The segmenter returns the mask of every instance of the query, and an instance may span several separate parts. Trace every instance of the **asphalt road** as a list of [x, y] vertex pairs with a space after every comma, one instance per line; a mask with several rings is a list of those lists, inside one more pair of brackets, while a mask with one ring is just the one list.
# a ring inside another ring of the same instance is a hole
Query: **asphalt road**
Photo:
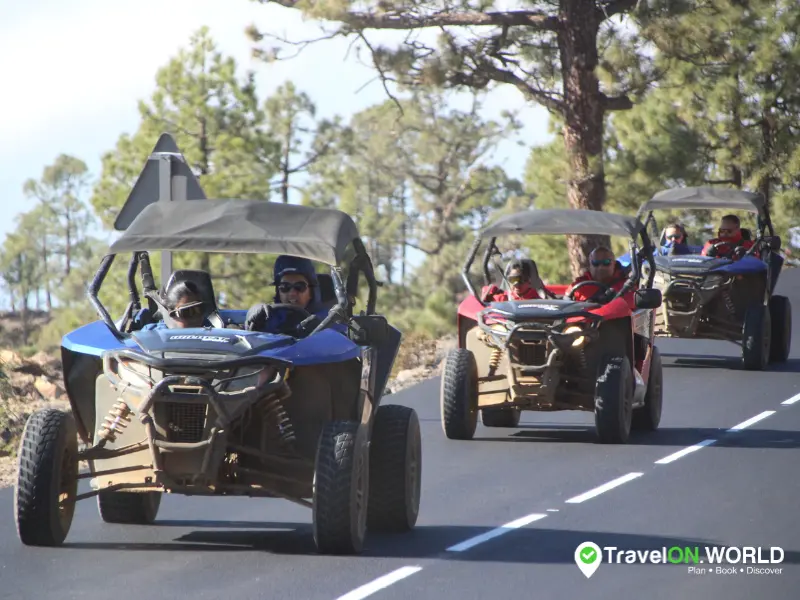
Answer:
[[[796, 511], [800, 488], [800, 329], [795, 328], [792, 356], [787, 364], [763, 373], [744, 372], [737, 367], [737, 347], [724, 343], [659, 340], [665, 359], [665, 404], [660, 431], [649, 436], [637, 436], [626, 446], [605, 446], [594, 443], [592, 416], [587, 413], [524, 414], [520, 428], [508, 430], [479, 429], [473, 442], [446, 441], [439, 422], [438, 377], [385, 400], [413, 406], [419, 413], [423, 434], [423, 488], [420, 520], [414, 533], [398, 536], [371, 536], [362, 557], [316, 556], [310, 532], [310, 510], [280, 500], [216, 499], [164, 497], [157, 523], [149, 527], [103, 525], [93, 499], [80, 502], [66, 545], [55, 550], [21, 546], [14, 531], [12, 489], [0, 490], [3, 519], [0, 523], [0, 597], [35, 600], [110, 597], [116, 600], [169, 598], [346, 600], [532, 598], [752, 599], [797, 599], [800, 585], [800, 523]], [[744, 571], [723, 575], [707, 564], [607, 564], [605, 553], [598, 571], [588, 580], [575, 565], [574, 551], [584, 540], [623, 550], [659, 550], [663, 547], [699, 547], [702, 560], [707, 546], [775, 546], [784, 550], [781, 564], [731, 565]], [[800, 269], [787, 272], [780, 289], [794, 302], [794, 323], [800, 323]], [[747, 566], [782, 570], [771, 574], [747, 574]]]

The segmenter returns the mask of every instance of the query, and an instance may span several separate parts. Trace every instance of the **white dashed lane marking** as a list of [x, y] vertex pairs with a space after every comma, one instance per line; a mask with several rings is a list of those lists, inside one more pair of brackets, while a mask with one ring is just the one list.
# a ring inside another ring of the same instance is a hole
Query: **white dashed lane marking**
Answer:
[[340, 597], [336, 600], [361, 600], [385, 588], [422, 570], [422, 566], [405, 566], [376, 579], [351, 591]]
[[781, 403], [783, 405], [791, 405], [799, 401], [800, 401], [800, 393], [786, 400]]
[[637, 472], [633, 472], [608, 482], [584, 493], [567, 500], [566, 503], [574, 504], [581, 503], [585, 501], [626, 483], [643, 475], [643, 473]]
[[[337, 598], [337, 600], [361, 600], [422, 570], [422, 566], [404, 566], [355, 589]], [[485, 542], [545, 518], [547, 514], [535, 513], [510, 522], [504, 525], [447, 548], [446, 552], [463, 552]], [[568, 504], [578, 504], [590, 499], [644, 475], [639, 472], [632, 472], [567, 500]], [[655, 464], [668, 464], [705, 447], [712, 445], [718, 441], [717, 439], [708, 439], [687, 447], [656, 461]], [[731, 433], [740, 431], [778, 412], [770, 409], [761, 413], [725, 431]], [[791, 405], [800, 401], [800, 393], [780, 403], [782, 405]], [[545, 509], [549, 512], [558, 512], [558, 509]]]
[[536, 513], [538, 514], [532, 514], [510, 522], [502, 526], [480, 535], [476, 536], [465, 541], [447, 548], [447, 552], [462, 552], [489, 540], [505, 534], [525, 526], [546, 517], [546, 514]]
[[716, 443], [717, 439], [708, 439], [696, 444], [692, 445], [658, 460], [653, 464], [667, 464], [679, 459], [702, 448]]
[[765, 411], [735, 426], [727, 430], [729, 432], [733, 432], [740, 431], [776, 413], [776, 411], [772, 410], [770, 411]]

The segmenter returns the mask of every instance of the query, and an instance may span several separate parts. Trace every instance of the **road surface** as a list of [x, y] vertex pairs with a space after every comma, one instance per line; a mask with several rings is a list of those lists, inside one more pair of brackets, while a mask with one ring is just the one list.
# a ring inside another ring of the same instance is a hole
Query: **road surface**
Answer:
[[[66, 544], [57, 549], [27, 548], [18, 543], [14, 527], [12, 489], [0, 490], [3, 519], [0, 523], [0, 598], [44, 600], [110, 597], [116, 600], [201, 599], [402, 600], [555, 598], [742, 599], [797, 599], [800, 582], [800, 524], [796, 504], [800, 493], [800, 330], [796, 326], [790, 361], [765, 373], [744, 372], [737, 365], [737, 346], [715, 342], [659, 340], [664, 357], [665, 401], [661, 429], [654, 435], [637, 437], [624, 447], [595, 444], [591, 413], [524, 414], [520, 428], [507, 430], [478, 429], [474, 442], [446, 441], [439, 422], [438, 377], [391, 397], [391, 401], [413, 406], [419, 413], [423, 435], [423, 483], [421, 515], [415, 532], [402, 536], [371, 536], [362, 557], [316, 556], [310, 532], [310, 510], [279, 500], [164, 497], [156, 525], [143, 527], [102, 524], [93, 498], [80, 503]], [[721, 574], [710, 564], [607, 564], [606, 557], [591, 579], [582, 575], [574, 560], [575, 549], [584, 541], [628, 551], [700, 546], [700, 559], [705, 559], [705, 546], [778, 547], [784, 552], [781, 564], [733, 565], [737, 572]], [[800, 270], [787, 271], [780, 287], [794, 304], [794, 323], [800, 323]], [[747, 566], [768, 570], [762, 574], [746, 573]]]

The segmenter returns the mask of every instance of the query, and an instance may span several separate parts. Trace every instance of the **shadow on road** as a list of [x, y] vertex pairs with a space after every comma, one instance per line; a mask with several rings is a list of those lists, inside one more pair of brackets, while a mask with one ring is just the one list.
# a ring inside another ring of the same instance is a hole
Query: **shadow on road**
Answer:
[[[633, 432], [628, 445], [655, 446], [671, 446], [680, 447], [692, 445], [710, 438], [719, 439], [714, 446], [721, 447], [754, 448], [785, 448], [789, 449], [800, 448], [800, 432], [781, 430], [758, 429], [754, 428], [741, 431], [728, 433], [726, 429], [706, 428], [663, 428], [649, 433]], [[506, 442], [599, 444], [593, 427], [538, 425], [521, 425], [516, 432], [504, 437], [475, 437], [473, 441], [498, 442]]]
[[[669, 353], [663, 352], [662, 358], [669, 359], [662, 363], [664, 368], [714, 368], [744, 371], [740, 357], [736, 356], [712, 355], [688, 354]], [[800, 373], [800, 359], [790, 358], [785, 363], [773, 364], [768, 365], [764, 372], [785, 372]]]
[[[682, 549], [698, 547], [701, 559], [705, 559], [705, 546], [745, 545], [747, 540], [714, 540], [659, 536], [655, 535], [551, 529], [531, 527], [510, 531], [499, 540], [487, 542], [463, 552], [447, 552], [446, 548], [488, 532], [493, 526], [419, 526], [409, 533], [390, 535], [369, 534], [363, 553], [359, 556], [342, 557], [352, 561], [367, 558], [403, 558], [535, 564], [568, 564], [574, 562], [574, 552], [578, 545], [586, 541], [591, 541], [603, 547], [615, 547], [620, 550], [659, 550], [676, 546]], [[128, 543], [100, 542], [65, 544], [63, 548], [95, 549], [129, 551], [253, 551], [284, 555], [316, 555], [309, 524], [303, 524], [294, 532], [275, 532], [207, 529], [190, 532], [168, 543]], [[800, 564], [800, 551], [784, 549], [783, 563]]]

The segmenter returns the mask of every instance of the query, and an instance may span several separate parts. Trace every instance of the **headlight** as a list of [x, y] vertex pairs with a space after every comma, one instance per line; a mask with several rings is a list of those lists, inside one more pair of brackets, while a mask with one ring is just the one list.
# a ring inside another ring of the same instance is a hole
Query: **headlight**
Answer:
[[277, 369], [272, 366], [266, 366], [262, 367], [245, 367], [238, 369], [232, 379], [228, 381], [224, 388], [225, 392], [238, 392], [253, 387], [258, 387], [274, 380], [277, 374]]
[[[563, 330], [563, 334], [568, 334], [579, 333], [583, 331], [582, 327], [576, 326], [570, 326]], [[585, 336], [578, 336], [572, 343], [572, 347], [578, 347], [584, 344], [586, 339]]]
[[117, 375], [124, 381], [134, 386], [139, 387], [151, 388], [153, 384], [150, 371], [150, 367], [138, 362], [126, 359], [119, 359], [117, 362]]

